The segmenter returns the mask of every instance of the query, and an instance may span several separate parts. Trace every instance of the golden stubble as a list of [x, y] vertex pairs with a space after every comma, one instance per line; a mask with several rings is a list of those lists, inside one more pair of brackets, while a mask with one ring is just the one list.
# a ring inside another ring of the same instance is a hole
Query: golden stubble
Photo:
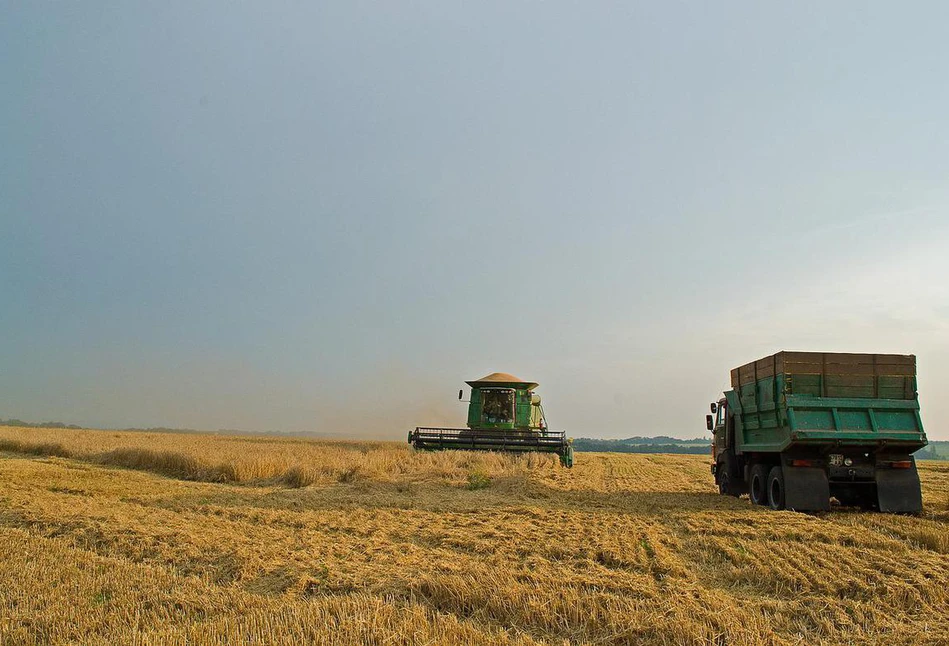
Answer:
[[[251, 437], [0, 428], [0, 623], [1, 644], [287, 644], [310, 643], [343, 644], [759, 644], [946, 643], [949, 638], [949, 463], [921, 463], [925, 510], [920, 518], [842, 511], [816, 515], [766, 511], [715, 493], [705, 456], [578, 454], [575, 469], [562, 469], [553, 457], [463, 453], [417, 453], [395, 443], [346, 443]], [[487, 487], [471, 488], [471, 473]]]

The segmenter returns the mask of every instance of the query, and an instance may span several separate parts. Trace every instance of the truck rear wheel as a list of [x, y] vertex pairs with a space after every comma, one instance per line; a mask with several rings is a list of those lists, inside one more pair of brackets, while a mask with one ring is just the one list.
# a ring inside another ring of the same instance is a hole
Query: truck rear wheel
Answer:
[[753, 504], [760, 505], [768, 505], [768, 495], [767, 478], [768, 474], [766, 465], [758, 463], [752, 466], [749, 483], [749, 496]]
[[771, 509], [776, 510], [781, 510], [785, 509], [786, 491], [783, 468], [780, 464], [772, 468], [768, 476], [768, 503]]

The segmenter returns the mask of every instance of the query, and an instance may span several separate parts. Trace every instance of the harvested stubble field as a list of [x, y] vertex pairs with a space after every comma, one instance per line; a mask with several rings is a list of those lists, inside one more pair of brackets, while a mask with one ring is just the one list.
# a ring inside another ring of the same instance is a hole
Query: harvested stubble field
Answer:
[[949, 463], [922, 462], [925, 513], [917, 518], [842, 510], [820, 515], [767, 511], [715, 494], [705, 456], [578, 453], [574, 470], [561, 469], [553, 457], [457, 453], [416, 454], [396, 443], [347, 443], [249, 437], [0, 428], [0, 643], [5, 644], [564, 644], [890, 644], [949, 643]]

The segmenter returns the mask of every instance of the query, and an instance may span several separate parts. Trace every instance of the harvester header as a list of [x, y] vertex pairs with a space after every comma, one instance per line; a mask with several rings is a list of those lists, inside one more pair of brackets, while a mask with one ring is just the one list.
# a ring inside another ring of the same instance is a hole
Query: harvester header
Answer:
[[[522, 380], [508, 373], [495, 372], [476, 380], [465, 381], [471, 388], [468, 411], [467, 428], [448, 428], [418, 427], [410, 433], [408, 440], [416, 449], [427, 450], [451, 449], [517, 452], [538, 452], [557, 453], [563, 466], [571, 467], [573, 463], [573, 447], [563, 431], [552, 431], [548, 428], [539, 396], [533, 392], [539, 383]], [[463, 389], [459, 394], [459, 399], [463, 399]]]

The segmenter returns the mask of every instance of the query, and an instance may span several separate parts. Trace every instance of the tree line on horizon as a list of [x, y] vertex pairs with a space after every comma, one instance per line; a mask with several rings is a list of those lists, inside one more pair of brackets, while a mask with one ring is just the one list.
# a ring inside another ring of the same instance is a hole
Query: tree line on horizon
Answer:
[[[646, 437], [638, 436], [624, 439], [577, 438], [573, 440], [574, 450], [580, 452], [605, 452], [650, 454], [661, 453], [684, 454], [705, 454], [710, 452], [710, 438], [699, 438], [683, 440], [667, 436]], [[929, 440], [929, 444], [918, 451], [914, 454], [917, 459], [928, 460], [949, 460], [949, 441], [935, 440]]]
[[591, 452], [646, 453], [704, 454], [709, 452], [710, 440], [706, 438], [680, 439], [663, 435], [652, 437], [638, 436], [622, 439], [577, 438], [573, 440], [574, 451]]

